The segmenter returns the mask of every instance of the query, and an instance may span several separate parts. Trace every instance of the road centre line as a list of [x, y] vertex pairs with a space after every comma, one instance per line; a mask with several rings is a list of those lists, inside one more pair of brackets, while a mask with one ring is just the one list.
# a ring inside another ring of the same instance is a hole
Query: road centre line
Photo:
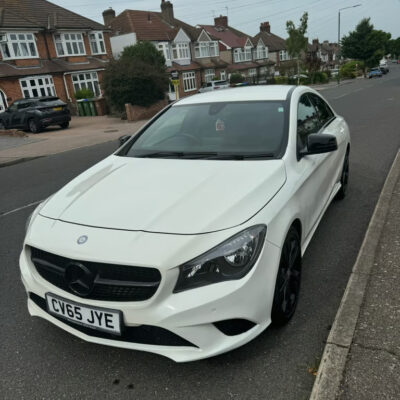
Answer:
[[33, 202], [15, 209], [6, 212], [0, 213], [0, 218], [14, 213], [38, 204], [44, 201], [45, 200], [38, 200], [40, 201]]

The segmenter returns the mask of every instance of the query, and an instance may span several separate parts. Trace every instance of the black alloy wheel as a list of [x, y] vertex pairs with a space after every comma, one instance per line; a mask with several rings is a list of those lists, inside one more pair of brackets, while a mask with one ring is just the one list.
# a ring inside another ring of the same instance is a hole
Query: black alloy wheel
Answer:
[[345, 198], [347, 192], [349, 177], [349, 151], [347, 151], [346, 154], [343, 165], [341, 177], [340, 179], [341, 187], [338, 192], [336, 196], [336, 199], [341, 200]]
[[301, 278], [301, 247], [299, 234], [295, 228], [291, 227], [288, 233], [283, 246], [275, 287], [274, 298], [271, 315], [273, 325], [280, 326], [286, 324], [293, 316], [298, 302]]
[[32, 133], [36, 134], [40, 132], [41, 130], [38, 124], [34, 119], [30, 119], [28, 123], [29, 127], [29, 129]]

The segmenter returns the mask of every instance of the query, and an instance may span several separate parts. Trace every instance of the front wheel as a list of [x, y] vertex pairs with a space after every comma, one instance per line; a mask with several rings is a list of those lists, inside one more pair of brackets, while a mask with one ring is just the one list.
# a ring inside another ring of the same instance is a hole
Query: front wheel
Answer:
[[298, 301], [300, 289], [301, 273], [301, 252], [300, 237], [298, 231], [293, 227], [291, 227], [284, 242], [276, 281], [272, 310], [271, 315], [272, 323], [277, 326], [285, 325], [291, 319], [294, 314]]
[[69, 122], [67, 122], [69, 121], [65, 122], [61, 124], [60, 125], [61, 128], [64, 129], [68, 128], [69, 126]]
[[39, 133], [41, 130], [40, 126], [39, 125], [34, 119], [30, 119], [28, 124], [29, 128], [30, 131], [35, 134]]

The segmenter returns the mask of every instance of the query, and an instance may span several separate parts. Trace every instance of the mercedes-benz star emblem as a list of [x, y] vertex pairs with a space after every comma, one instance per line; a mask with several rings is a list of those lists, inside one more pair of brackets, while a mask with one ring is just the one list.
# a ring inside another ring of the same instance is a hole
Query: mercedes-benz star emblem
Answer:
[[87, 242], [88, 238], [88, 236], [84, 235], [82, 236], [80, 236], [77, 241], [78, 244], [83, 244]]
[[69, 289], [78, 295], [82, 296], [86, 296], [90, 294], [93, 288], [94, 284], [95, 276], [87, 267], [82, 264], [78, 262], [71, 262], [67, 265], [64, 276], [64, 279]]

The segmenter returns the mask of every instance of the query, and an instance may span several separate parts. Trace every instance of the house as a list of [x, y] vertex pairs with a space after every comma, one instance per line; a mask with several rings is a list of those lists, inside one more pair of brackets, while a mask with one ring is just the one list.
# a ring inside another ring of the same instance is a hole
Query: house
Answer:
[[273, 68], [274, 62], [269, 59], [269, 48], [262, 38], [254, 38], [228, 25], [228, 17], [222, 15], [214, 19], [214, 25], [197, 25], [209, 35], [218, 39], [220, 55], [221, 60], [227, 64], [226, 68], [229, 74], [235, 73], [239, 73], [246, 77], [249, 81], [257, 82], [271, 72]]
[[139, 41], [151, 41], [164, 55], [167, 68], [172, 78], [179, 81], [177, 97], [174, 86], [170, 84], [169, 95], [171, 100], [196, 93], [204, 82], [211, 80], [217, 74], [216, 70], [225, 67], [226, 63], [221, 62], [219, 56], [218, 41], [213, 37], [207, 34], [202, 30], [178, 20], [174, 16], [173, 4], [169, 1], [162, 0], [160, 12], [133, 10], [126, 10], [116, 16], [114, 10], [110, 9], [103, 11], [104, 24], [114, 32], [111, 41], [113, 55], [118, 58], [124, 47], [135, 44]]
[[69, 104], [74, 111], [74, 93], [79, 89], [88, 88], [97, 96], [102, 96], [101, 85], [102, 72], [112, 56], [109, 37], [110, 33], [103, 25], [98, 23], [44, 0], [0, 0], [0, 111], [19, 98], [26, 98], [50, 95], [56, 95]]
[[326, 40], [320, 43], [318, 39], [313, 39], [310, 49], [311, 53], [315, 55], [321, 62], [321, 69], [333, 69], [338, 68], [338, 56], [339, 48], [337, 43], [331, 43]]

